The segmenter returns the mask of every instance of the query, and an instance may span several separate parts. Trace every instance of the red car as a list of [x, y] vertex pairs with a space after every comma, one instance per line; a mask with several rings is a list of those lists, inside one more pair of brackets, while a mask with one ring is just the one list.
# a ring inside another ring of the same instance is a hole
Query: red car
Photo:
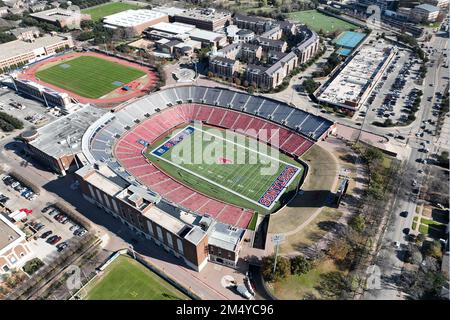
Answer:
[[47, 243], [51, 244], [52, 245], [56, 244], [58, 242], [62, 239], [60, 236], [56, 235], [53, 236], [47, 239]]

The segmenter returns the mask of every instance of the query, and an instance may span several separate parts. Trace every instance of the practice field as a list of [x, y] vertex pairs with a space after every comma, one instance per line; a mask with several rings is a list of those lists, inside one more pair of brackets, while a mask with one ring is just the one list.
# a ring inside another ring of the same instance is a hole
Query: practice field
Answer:
[[321, 30], [326, 33], [330, 33], [336, 31], [340, 32], [343, 31], [354, 30], [359, 27], [355, 25], [334, 17], [326, 15], [315, 10], [308, 10], [306, 11], [302, 11], [289, 13], [289, 17], [297, 22], [305, 24], [312, 29], [317, 32]]
[[277, 209], [280, 199], [285, 192], [295, 190], [304, 171], [300, 163], [265, 144], [239, 134], [225, 135], [225, 131], [206, 127], [200, 127], [187, 126], [171, 136], [160, 141], [147, 149], [147, 157], [161, 169], [174, 178], [200, 192], [219, 200], [264, 213]]
[[103, 17], [131, 9], [137, 9], [140, 7], [137, 5], [131, 4], [129, 3], [117, 2], [113, 2], [111, 3], [107, 3], [94, 7], [83, 9], [80, 11], [83, 13], [88, 14], [90, 15], [92, 20], [94, 21], [98, 21], [102, 19]]
[[112, 262], [105, 270], [105, 274], [88, 285], [86, 300], [188, 300], [188, 297], [154, 273], [138, 262], [127, 256], [121, 255]]
[[86, 98], [99, 98], [128, 83], [145, 75], [143, 71], [94, 56], [80, 56], [70, 60], [65, 60], [53, 66], [36, 71], [36, 78], [43, 81], [69, 91]]

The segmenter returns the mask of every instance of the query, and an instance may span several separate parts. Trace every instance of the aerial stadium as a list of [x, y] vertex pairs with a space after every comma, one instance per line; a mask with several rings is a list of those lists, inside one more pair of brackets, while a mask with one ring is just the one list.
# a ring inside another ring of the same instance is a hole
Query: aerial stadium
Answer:
[[[247, 227], [254, 213], [267, 214], [278, 210], [295, 195], [307, 169], [301, 159], [302, 155], [317, 141], [326, 137], [335, 126], [332, 122], [275, 100], [225, 89], [196, 86], [181, 86], [158, 91], [135, 101], [118, 110], [105, 114], [90, 127], [83, 137], [82, 146], [84, 154], [90, 163], [105, 165], [126, 181], [150, 191], [186, 212], [209, 216], [224, 223], [241, 228]], [[198, 141], [203, 148], [221, 149], [223, 144], [217, 147], [213, 145], [225, 139], [224, 131], [233, 133], [235, 139], [226, 138], [227, 144], [231, 144], [231, 153], [219, 152], [210, 163], [181, 163], [173, 160], [177, 149], [189, 148]], [[260, 174], [262, 162], [237, 164], [235, 151], [243, 149], [244, 159], [269, 157], [275, 150], [280, 152], [279, 157], [273, 160], [277, 168], [270, 174]], [[264, 144], [270, 151], [264, 155], [258, 154]], [[204, 139], [204, 135], [212, 135], [211, 130], [217, 135], [214, 139]]]

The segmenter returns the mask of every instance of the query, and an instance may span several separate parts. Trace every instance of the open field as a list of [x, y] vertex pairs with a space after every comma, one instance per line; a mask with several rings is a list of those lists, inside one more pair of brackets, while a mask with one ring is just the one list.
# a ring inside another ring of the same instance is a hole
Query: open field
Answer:
[[289, 275], [284, 280], [276, 282], [272, 284], [270, 290], [278, 299], [285, 300], [301, 300], [310, 295], [314, 295], [315, 297], [320, 299], [320, 294], [316, 288], [319, 284], [321, 279], [321, 275], [329, 272], [338, 271], [338, 269], [332, 259], [326, 259], [321, 261], [311, 270], [305, 274], [299, 276], [297, 275]]
[[99, 98], [128, 83], [145, 75], [143, 71], [114, 62], [97, 57], [91, 56], [80, 56], [73, 59], [63, 61], [55, 65], [44, 67], [36, 72], [36, 77], [42, 81], [56, 86], [69, 91], [86, 98]]
[[[311, 147], [301, 158], [306, 161], [309, 167], [308, 173], [302, 187], [303, 192], [296, 197], [281, 211], [270, 217], [269, 233], [285, 233], [293, 230], [307, 221], [316, 211], [325, 206], [332, 192], [338, 174], [337, 167], [337, 163], [334, 157], [327, 151], [316, 144]], [[292, 239], [289, 236], [286, 245]]]
[[98, 21], [102, 19], [103, 17], [131, 9], [138, 9], [139, 7], [138, 5], [134, 5], [129, 3], [115, 2], [110, 2], [112, 3], [107, 3], [97, 6], [89, 8], [83, 9], [80, 11], [83, 13], [91, 15], [91, 19], [94, 21]]
[[105, 274], [101, 276], [86, 288], [88, 291], [86, 298], [88, 300], [187, 300], [188, 298], [181, 292], [138, 262], [127, 256], [120, 256], [110, 264], [105, 270]]
[[301, 11], [289, 13], [289, 18], [297, 22], [305, 24], [312, 29], [317, 32], [321, 30], [326, 33], [329, 33], [337, 31], [339, 32], [358, 29], [358, 26], [336, 18], [326, 15], [315, 10], [309, 10], [305, 11]]
[[[304, 172], [304, 168], [293, 159], [264, 144], [239, 134], [235, 134], [231, 137], [224, 135], [224, 131], [216, 129], [208, 129], [204, 130], [187, 125], [180, 134], [191, 132], [173, 146], [163, 150], [168, 144], [176, 139], [179, 135], [172, 135], [170, 139], [166, 137], [158, 141], [147, 150], [147, 157], [161, 169], [174, 178], [200, 192], [217, 199], [262, 213], [266, 213], [277, 208], [277, 203], [285, 193], [296, 189], [300, 179]], [[268, 190], [277, 183], [277, 190], [269, 194]], [[200, 147], [203, 152], [193, 152]], [[199, 159], [193, 158], [200, 155]]]

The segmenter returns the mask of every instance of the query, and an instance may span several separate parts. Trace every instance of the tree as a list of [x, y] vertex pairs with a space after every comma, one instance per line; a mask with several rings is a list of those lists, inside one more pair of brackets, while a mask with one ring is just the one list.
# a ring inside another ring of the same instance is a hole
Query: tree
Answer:
[[433, 240], [435, 241], [425, 241], [422, 246], [422, 253], [424, 257], [428, 256], [436, 258], [441, 258], [442, 256], [442, 251], [440, 242], [437, 240]]
[[352, 217], [349, 222], [349, 226], [356, 231], [360, 233], [365, 230], [365, 220], [363, 216], [362, 215], [359, 215]]
[[292, 258], [291, 257], [290, 262], [291, 274], [299, 275], [304, 274], [310, 271], [312, 267], [312, 265], [311, 261], [302, 256], [297, 256]]
[[449, 166], [449, 153], [448, 151], [444, 151], [439, 155], [438, 155], [436, 159], [437, 159], [438, 164], [443, 167], [448, 168]]
[[330, 257], [338, 262], [340, 262], [344, 261], [350, 251], [350, 249], [349, 245], [345, 240], [341, 239], [338, 239], [331, 243], [331, 244], [328, 249], [328, 254]]
[[336, 271], [332, 271], [334, 272], [329, 272], [321, 275], [320, 277], [321, 279], [319, 283], [318, 290], [321, 294], [323, 296], [331, 299], [342, 298], [345, 294], [351, 290], [351, 286], [348, 278], [340, 272]]
[[270, 255], [272, 256], [267, 256], [262, 258], [262, 272], [263, 278], [267, 281], [276, 281], [284, 278], [290, 274], [290, 260], [284, 257], [280, 256], [277, 257], [277, 262], [276, 267], [275, 274], [273, 273], [274, 261], [274, 255]]
[[421, 263], [423, 259], [422, 255], [418, 248], [413, 244], [408, 244], [408, 247], [406, 251], [405, 250], [404, 258], [405, 262], [412, 264], [416, 264], [416, 265]]
[[315, 90], [319, 87], [319, 83], [316, 82], [312, 79], [307, 79], [303, 81], [302, 85], [307, 93], [309, 94], [313, 94]]

